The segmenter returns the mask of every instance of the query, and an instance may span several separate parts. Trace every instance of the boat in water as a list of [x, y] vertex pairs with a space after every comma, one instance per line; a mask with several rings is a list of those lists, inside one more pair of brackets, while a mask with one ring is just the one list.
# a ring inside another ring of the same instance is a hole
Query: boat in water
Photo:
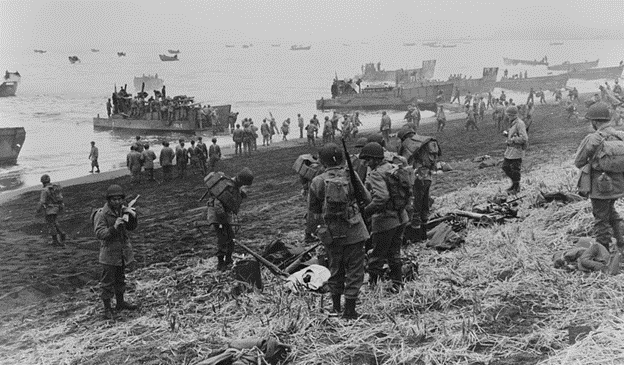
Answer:
[[81, 60], [76, 56], [70, 56], [68, 57], [71, 64], [75, 64], [77, 62], [81, 62]]
[[403, 46], [407, 46], [409, 47], [414, 46], [417, 44], [415, 43], [410, 42], [408, 43], [403, 43]]
[[300, 50], [309, 50], [311, 49], [311, 45], [306, 46], [298, 45], [292, 45], [290, 49], [291, 50], [295, 51]]
[[133, 83], [134, 87], [137, 92], [145, 90], [161, 90], [164, 84], [164, 80], [158, 77], [158, 74], [153, 75], [147, 75], [147, 77], [144, 73], [141, 77], [134, 77]]
[[553, 91], [559, 89], [565, 88], [567, 82], [570, 77], [568, 73], [563, 73], [565, 74], [547, 76], [524, 78], [504, 78], [494, 84], [499, 88], [515, 91], [525, 92], [529, 92], [532, 87], [535, 90], [549, 90]]
[[438, 43], [434, 41], [432, 42], [425, 42], [421, 44], [424, 46], [428, 46], [432, 47], [436, 45]]
[[7, 127], [9, 128], [2, 127], [0, 130], [0, 165], [13, 165], [17, 163], [17, 159], [25, 140], [26, 133], [24, 127]]
[[392, 70], [387, 71], [381, 69], [381, 63], [368, 63], [362, 66], [362, 74], [354, 77], [357, 80], [361, 80], [359, 84], [365, 87], [374, 86], [401, 85], [407, 83], [426, 81], [431, 80], [434, 76], [436, 64], [436, 60], [423, 60], [421, 68]]
[[180, 52], [179, 48], [178, 50], [173, 50], [169, 49], [168, 52], [168, 53], [173, 54], [179, 54]]
[[93, 49], [92, 47], [91, 52], [97, 53], [98, 51], [99, 53], [99, 49]]
[[555, 71], [580, 71], [591, 68], [595, 68], [599, 63], [599, 59], [593, 61], [589, 61], [573, 63], [566, 61], [561, 64], [557, 65], [548, 66], [548, 70]]
[[228, 48], [233, 48], [236, 46], [234, 45], [226, 44], [225, 46]]
[[162, 54], [159, 54], [159, 57], [161, 61], [177, 61], [179, 60], [176, 53], [174, 56], [170, 56]]
[[549, 66], [547, 56], [544, 56], [541, 60], [537, 61], [538, 60], [529, 61], [531, 60], [525, 60], [506, 58], [504, 56], [503, 60], [505, 65], [511, 65], [515, 66], [518, 65], [522, 65], [537, 66], [542, 65]]
[[36, 49], [35, 48], [34, 52], [37, 53], [43, 54], [47, 52], [48, 51]]
[[242, 45], [243, 50], [244, 49], [246, 49], [250, 48], [250, 46], [246, 44]]
[[126, 56], [126, 53], [124, 52], [117, 52], [118, 57], [122, 57]]
[[443, 43], [442, 48], [454, 48], [458, 45], [454, 44], [444, 44]]
[[620, 78], [624, 69], [624, 63], [621, 62], [619, 66], [599, 68], [594, 68], [577, 71], [570, 71], [567, 75], [572, 79], [590, 80], [605, 79], [616, 79]]
[[483, 77], [478, 79], [466, 78], [465, 76], [457, 75], [452, 75], [448, 80], [449, 82], [453, 82], [455, 86], [459, 89], [462, 94], [464, 94], [469, 91], [473, 94], [491, 92], [495, 87], [499, 68], [497, 67], [483, 68]]
[[436, 97], [442, 93], [444, 102], [449, 102], [453, 89], [453, 83], [447, 82], [431, 82], [427, 81], [423, 82], [409, 83], [397, 86], [378, 86], [368, 87], [361, 89], [355, 82], [335, 79], [331, 87], [332, 97], [328, 99], [322, 98], [316, 101], [316, 109], [321, 110], [381, 110], [385, 109], [394, 110], [407, 110], [410, 105], [416, 105], [422, 110], [436, 111]]
[[1, 84], [0, 85], [0, 97], [7, 97], [16, 95], [17, 88], [19, 83], [21, 79], [21, 76], [18, 71], [14, 72], [5, 71], [5, 74]]

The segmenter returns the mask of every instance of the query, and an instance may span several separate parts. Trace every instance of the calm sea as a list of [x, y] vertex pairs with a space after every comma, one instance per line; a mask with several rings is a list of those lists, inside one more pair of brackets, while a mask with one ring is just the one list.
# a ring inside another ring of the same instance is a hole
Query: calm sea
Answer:
[[[128, 85], [128, 90], [134, 94], [133, 77], [157, 73], [165, 82], [168, 95], [185, 95], [195, 97], [195, 101], [214, 105], [231, 104], [233, 110], [240, 112], [239, 119], [249, 117], [258, 122], [272, 112], [279, 123], [289, 117], [294, 121], [300, 112], [307, 122], [314, 113], [321, 119], [328, 114], [315, 110], [315, 99], [330, 96], [330, 87], [333, 77], [348, 78], [360, 73], [362, 64], [369, 62], [381, 62], [381, 69], [420, 68], [422, 60], [437, 59], [435, 79], [446, 80], [450, 74], [460, 73], [475, 78], [481, 77], [483, 67], [494, 67], [507, 68], [511, 74], [527, 70], [529, 77], [547, 75], [546, 67], [504, 66], [502, 57], [533, 60], [547, 56], [550, 64], [600, 59], [599, 67], [616, 66], [623, 57], [624, 40], [592, 41], [565, 41], [561, 46], [551, 46], [547, 40], [531, 41], [476, 41], [460, 43], [454, 48], [433, 48], [420, 45], [410, 47], [389, 39], [371, 39], [365, 42], [346, 44], [334, 42], [314, 43], [310, 51], [291, 51], [289, 43], [274, 47], [269, 43], [256, 43], [245, 49], [239, 44], [229, 49], [224, 44], [159, 44], [121, 45], [114, 48], [95, 45], [82, 48], [57, 48], [53, 46], [7, 47], [0, 52], [0, 70], [19, 71], [22, 77], [16, 97], [0, 98], [0, 126], [24, 126], [27, 136], [16, 167], [0, 168], [0, 191], [39, 184], [41, 174], [48, 173], [57, 181], [87, 175], [90, 168], [88, 157], [91, 140], [95, 141], [100, 150], [100, 166], [103, 171], [125, 167], [125, 155], [136, 134], [94, 130], [91, 121], [97, 114], [106, 115], [105, 103], [115, 86]], [[588, 81], [570, 80], [567, 86], [575, 86], [582, 92], [593, 92], [604, 80]], [[365, 127], [376, 128], [380, 119], [380, 111], [362, 114]], [[179, 62], [160, 62], [158, 54], [166, 54], [168, 49], [180, 49]], [[163, 139], [177, 140], [180, 135], [146, 135], [142, 139], [154, 143]], [[393, 121], [401, 120], [405, 112], [390, 112]], [[83, 62], [71, 65], [67, 59], [74, 54]], [[220, 139], [221, 144], [231, 143], [231, 137], [225, 136]], [[34, 48], [48, 50], [45, 54], [33, 53]], [[520, 101], [525, 95], [509, 95]], [[126, 52], [127, 57], [118, 57], [117, 52]], [[89, 48], [98, 48], [99, 52], [91, 52]], [[153, 147], [158, 153], [160, 144]]]

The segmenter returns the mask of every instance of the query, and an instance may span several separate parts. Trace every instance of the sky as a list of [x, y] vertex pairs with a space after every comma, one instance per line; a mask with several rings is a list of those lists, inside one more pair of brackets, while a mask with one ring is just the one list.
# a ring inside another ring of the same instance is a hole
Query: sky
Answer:
[[412, 1], [398, 0], [260, 0], [256, 1], [230, 0], [195, 1], [191, 0], [109, 1], [86, 0], [74, 1], [21, 0], [17, 1], [0, 1], [0, 46], [27, 45], [31, 47], [48, 47], [52, 45], [102, 45], [160, 43], [216, 42], [222, 43], [259, 42], [288, 42], [305, 44], [330, 40], [355, 41], [392, 39], [406, 41], [467, 38], [478, 39], [506, 38], [511, 39], [624, 39], [624, 0], [582, 1], [577, 0], [557, 1], [545, 1], [433, 0]]

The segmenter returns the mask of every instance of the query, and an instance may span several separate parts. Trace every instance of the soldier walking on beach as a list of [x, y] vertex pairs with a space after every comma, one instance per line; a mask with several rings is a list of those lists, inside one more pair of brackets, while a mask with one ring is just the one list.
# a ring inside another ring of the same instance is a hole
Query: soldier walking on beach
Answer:
[[88, 158], [91, 160], [91, 168], [90, 173], [91, 173], [95, 172], [93, 171], [94, 167], [98, 170], [95, 171], [100, 174], [100, 170], [98, 161], [99, 155], [99, 151], [97, 147], [95, 146], [95, 142], [91, 140], [91, 148], [90, 153]]
[[317, 127], [316, 131], [315, 138], [318, 139], [318, 133], [320, 129], [320, 122], [318, 119], [316, 114], [314, 114], [312, 120], [311, 118], [310, 123], [315, 125]]
[[533, 88], [531, 87], [528, 95], [526, 104], [529, 104], [529, 102], [534, 103], [534, 97], [535, 93]]
[[446, 122], [446, 118], [444, 110], [443, 105], [439, 105], [438, 108], [436, 115], [437, 127], [437, 132], [442, 132], [444, 129]]
[[[100, 242], [99, 262], [102, 266], [102, 273], [100, 281], [101, 297], [104, 307], [103, 318], [108, 319], [114, 319], [117, 311], [126, 310], [137, 310], [137, 305], [131, 304], [124, 299], [125, 287], [125, 270], [127, 266], [133, 264], [134, 260], [133, 250], [128, 238], [128, 232], [136, 229], [138, 222], [135, 208], [124, 206], [125, 195], [120, 185], [110, 185], [106, 192], [107, 203], [92, 215], [95, 235]], [[111, 304], [112, 297], [116, 297], [116, 306], [113, 311]]]
[[142, 152], [143, 164], [144, 169], [148, 176], [148, 181], [156, 181], [154, 177], [154, 161], [156, 158], [155, 151], [151, 150], [149, 144], [146, 143], [144, 146], [144, 151]]
[[175, 156], [174, 150], [169, 147], [169, 142], [165, 141], [163, 143], [163, 147], [160, 152], [159, 161], [162, 168], [163, 177], [163, 181], [167, 181], [172, 179], [173, 160]]
[[204, 143], [203, 144], [202, 137], [200, 136], [198, 137], [198, 141], [196, 144], [196, 152], [199, 162], [200, 167], [203, 175], [206, 175], [207, 171], [206, 172], [207, 169], [206, 164], [208, 156], [208, 149]]
[[587, 184], [589, 189], [588, 194], [591, 202], [594, 219], [594, 232], [596, 236], [596, 241], [601, 244], [609, 251], [612, 236], [616, 241], [617, 249], [624, 254], [623, 221], [614, 206], [616, 200], [624, 196], [624, 173], [617, 171], [607, 171], [612, 169], [602, 164], [595, 157], [597, 153], [604, 145], [605, 141], [624, 141], [624, 132], [613, 129], [609, 107], [606, 103], [596, 103], [590, 107], [585, 117], [590, 120], [595, 132], [587, 135], [578, 147], [575, 158], [575, 166], [580, 169], [591, 182]]
[[390, 139], [389, 135], [391, 132], [391, 118], [388, 116], [386, 111], [383, 111], [380, 125], [380, 129], [379, 129], [382, 134], [383, 138], [386, 143], [386, 145], [389, 145], [390, 141]]
[[111, 116], [111, 112], [112, 108], [111, 100], [110, 97], [107, 101], [106, 106], [108, 118], [112, 117]]
[[316, 125], [310, 122], [306, 127], [305, 126], [306, 131], [308, 146], [316, 146], [315, 138], [316, 132], [317, 134], [317, 129]]
[[334, 134], [333, 130], [332, 123], [328, 116], [325, 116], [324, 126], [323, 133], [323, 142], [324, 144], [332, 141], [332, 137]]
[[66, 235], [57, 222], [57, 216], [64, 211], [64, 205], [61, 185], [56, 184], [52, 184], [50, 177], [47, 173], [41, 176], [40, 180], [43, 185], [40, 195], [39, 206], [38, 204], [37, 213], [43, 213], [45, 217], [48, 233], [52, 238], [52, 245], [56, 246], [61, 245], [66, 240]]
[[297, 114], [298, 120], [298, 125], [300, 132], [300, 139], [303, 139], [304, 137], [303, 138], [304, 120], [302, 116], [301, 118], [301, 114]]
[[455, 87], [453, 94], [453, 98], [450, 103], [453, 104], [454, 101], [457, 100], [458, 104], [461, 104], [460, 97], [460, 92], [458, 87]]
[[252, 144], [253, 139], [254, 141], [253, 132], [250, 125], [251, 124], [247, 124], [243, 130], [243, 151], [247, 156], [251, 156]]
[[252, 151], [257, 151], [257, 140], [259, 136], [258, 135], [258, 128], [254, 123], [250, 117], [249, 121], [250, 123], [249, 127], [252, 133], [251, 148], [254, 150]]
[[390, 276], [393, 285], [391, 290], [395, 293], [399, 291], [403, 284], [401, 255], [400, 251], [405, 227], [408, 221], [408, 216], [405, 209], [409, 201], [409, 195], [400, 205], [392, 198], [387, 176], [400, 167], [385, 161], [383, 147], [376, 142], [369, 142], [361, 150], [359, 158], [365, 160], [369, 170], [366, 179], [366, 186], [371, 195], [371, 202], [365, 207], [365, 216], [372, 216], [371, 232], [373, 249], [369, 256], [368, 264], [369, 280], [369, 285], [375, 286], [384, 272], [383, 267], [386, 262], [390, 270]]
[[184, 146], [185, 146], [183, 140], [180, 140], [179, 145], [175, 150], [176, 164], [178, 174], [177, 178], [181, 179], [185, 178], [185, 173], [188, 163], [188, 154]]
[[321, 163], [326, 169], [323, 173], [315, 177], [310, 184], [308, 204], [308, 214], [318, 219], [316, 226], [321, 225], [317, 234], [324, 244], [328, 257], [329, 269], [331, 273], [328, 284], [332, 297], [332, 308], [331, 315], [337, 315], [342, 311], [341, 298], [344, 293], [345, 299], [345, 305], [343, 317], [347, 319], [354, 319], [359, 317], [356, 308], [356, 303], [360, 289], [363, 284], [364, 274], [364, 261], [365, 257], [364, 244], [369, 237], [362, 215], [356, 202], [355, 189], [365, 195], [360, 197], [367, 205], [371, 198], [360, 180], [356, 175], [357, 188], [351, 183], [348, 170], [344, 168], [344, 158], [342, 150], [335, 143], [328, 143], [319, 150], [319, 158]]
[[[221, 194], [219, 198], [208, 192], [207, 211], [207, 218], [208, 224], [214, 226], [215, 231], [217, 238], [217, 255], [218, 263], [217, 270], [224, 271], [232, 262], [232, 255], [234, 248], [234, 242], [235, 236], [232, 224], [233, 215], [238, 213], [238, 208], [242, 199], [247, 197], [246, 193], [242, 190], [242, 186], [250, 186], [254, 178], [252, 171], [245, 167], [239, 172], [235, 178], [226, 177], [229, 181], [231, 188], [228, 194]], [[229, 201], [221, 201], [226, 195], [232, 199]]]
[[510, 106], [506, 109], [505, 113], [509, 120], [510, 124], [510, 130], [503, 132], [507, 139], [506, 141], [507, 147], [504, 156], [504, 160], [502, 168], [506, 175], [511, 179], [512, 183], [511, 187], [506, 190], [511, 194], [516, 194], [520, 191], [521, 170], [522, 160], [525, 155], [525, 150], [528, 143], [528, 136], [525, 124], [518, 116], [518, 108], [515, 106]]
[[213, 136], [212, 140], [212, 144], [209, 149], [209, 171], [211, 172], [216, 171], [216, 166], [217, 162], [221, 160], [222, 155], [221, 154], [221, 150], [219, 145], [217, 145], [217, 138]]
[[244, 131], [240, 128], [240, 124], [237, 124], [235, 129], [233, 133], [233, 137], [232, 137], [235, 144], [235, 155], [239, 155], [238, 154], [242, 155], [243, 153], [242, 149], [243, 137]]
[[137, 151], [134, 145], [130, 147], [130, 151], [127, 156], [127, 167], [131, 173], [131, 183], [138, 184], [140, 183], [140, 176], [143, 160], [142, 154]]

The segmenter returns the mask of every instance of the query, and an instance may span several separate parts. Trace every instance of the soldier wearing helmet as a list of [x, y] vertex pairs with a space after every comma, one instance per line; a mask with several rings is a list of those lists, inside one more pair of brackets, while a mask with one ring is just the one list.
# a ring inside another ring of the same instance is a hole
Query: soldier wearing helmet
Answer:
[[50, 177], [47, 173], [41, 176], [40, 180], [43, 186], [40, 195], [39, 205], [37, 211], [39, 213], [43, 212], [48, 230], [48, 234], [52, 237], [52, 245], [57, 246], [62, 245], [66, 238], [66, 233], [62, 230], [57, 221], [57, 217], [64, 209], [63, 199], [60, 185], [51, 183]]
[[213, 136], [212, 141], [212, 146], [211, 144], [208, 152], [209, 160], [208, 170], [209, 172], [216, 171], [216, 168], [217, 162], [221, 160], [222, 156], [220, 147], [217, 143], [217, 138]]
[[391, 118], [388, 116], [386, 111], [383, 111], [379, 130], [382, 134], [382, 136], [387, 146], [390, 142], [389, 134], [391, 133]]
[[525, 155], [525, 150], [528, 143], [528, 136], [525, 123], [518, 116], [518, 108], [515, 106], [509, 106], [505, 112], [511, 126], [508, 131], [503, 132], [506, 137], [507, 148], [504, 154], [504, 161], [502, 166], [502, 170], [512, 180], [512, 185], [506, 191], [511, 194], [517, 194], [520, 189], [521, 171], [522, 159]]
[[[371, 229], [373, 250], [369, 257], [368, 266], [369, 276], [369, 284], [374, 286], [383, 274], [383, 267], [386, 262], [389, 266], [391, 279], [393, 284], [392, 291], [397, 292], [402, 286], [402, 268], [400, 251], [404, 230], [409, 218], [404, 208], [398, 209], [391, 202], [390, 190], [385, 176], [398, 167], [385, 160], [383, 147], [375, 142], [370, 142], [362, 148], [359, 158], [365, 160], [369, 170], [366, 180], [366, 186], [371, 195], [371, 202], [365, 207], [365, 214], [372, 217]], [[409, 203], [405, 200], [405, 206]]]
[[[308, 204], [308, 215], [314, 218], [318, 236], [323, 241], [328, 257], [328, 264], [331, 274], [328, 283], [329, 289], [332, 295], [332, 315], [337, 315], [342, 311], [341, 296], [345, 295], [345, 305], [343, 317], [350, 319], [359, 317], [355, 308], [358, 294], [364, 278], [364, 243], [369, 237], [363, 218], [357, 203], [358, 198], [365, 202], [370, 201], [370, 196], [356, 173], [355, 177], [357, 186], [352, 185], [349, 175], [349, 171], [344, 167], [344, 157], [341, 149], [335, 143], [328, 143], [319, 150], [319, 159], [326, 169], [323, 173], [315, 177], [310, 184]], [[363, 196], [356, 197], [357, 191]]]
[[[232, 228], [232, 223], [233, 215], [238, 214], [238, 209], [243, 199], [247, 196], [242, 186], [251, 186], [255, 176], [249, 168], [245, 167], [233, 178], [228, 177], [219, 172], [212, 172], [203, 179], [207, 184], [215, 178], [215, 174], [219, 174], [220, 178], [224, 180], [228, 194], [220, 194], [216, 197], [214, 189], [210, 188], [208, 192], [207, 209], [206, 211], [208, 224], [213, 226], [217, 237], [217, 256], [218, 262], [217, 269], [223, 271], [233, 263], [232, 256], [234, 245], [235, 234]], [[214, 184], [220, 186], [223, 184]]]
[[623, 221], [614, 206], [616, 200], [624, 196], [624, 174], [621, 169], [605, 171], [606, 167], [595, 157], [599, 149], [605, 150], [605, 141], [620, 143], [624, 138], [624, 132], [616, 130], [612, 126], [609, 106], [601, 102], [593, 105], [589, 108], [585, 117], [590, 121], [595, 131], [585, 137], [579, 146], [575, 158], [575, 166], [588, 176], [591, 181], [588, 195], [591, 200], [594, 219], [594, 230], [597, 242], [601, 244], [608, 250], [611, 242], [611, 229], [619, 251], [624, 250], [624, 241], [622, 229]]
[[[134, 256], [132, 246], [129, 241], [128, 232], [136, 229], [138, 223], [136, 209], [125, 205], [125, 195], [121, 186], [114, 184], [109, 186], [106, 192], [106, 204], [93, 215], [94, 234], [100, 242], [99, 261], [103, 268], [100, 282], [101, 296], [104, 306], [104, 311], [103, 315], [105, 319], [114, 319], [116, 312], [126, 309], [135, 310], [137, 306], [124, 301], [125, 283], [125, 268], [134, 263]], [[111, 308], [111, 301], [114, 296], [116, 300], [116, 308]]]

